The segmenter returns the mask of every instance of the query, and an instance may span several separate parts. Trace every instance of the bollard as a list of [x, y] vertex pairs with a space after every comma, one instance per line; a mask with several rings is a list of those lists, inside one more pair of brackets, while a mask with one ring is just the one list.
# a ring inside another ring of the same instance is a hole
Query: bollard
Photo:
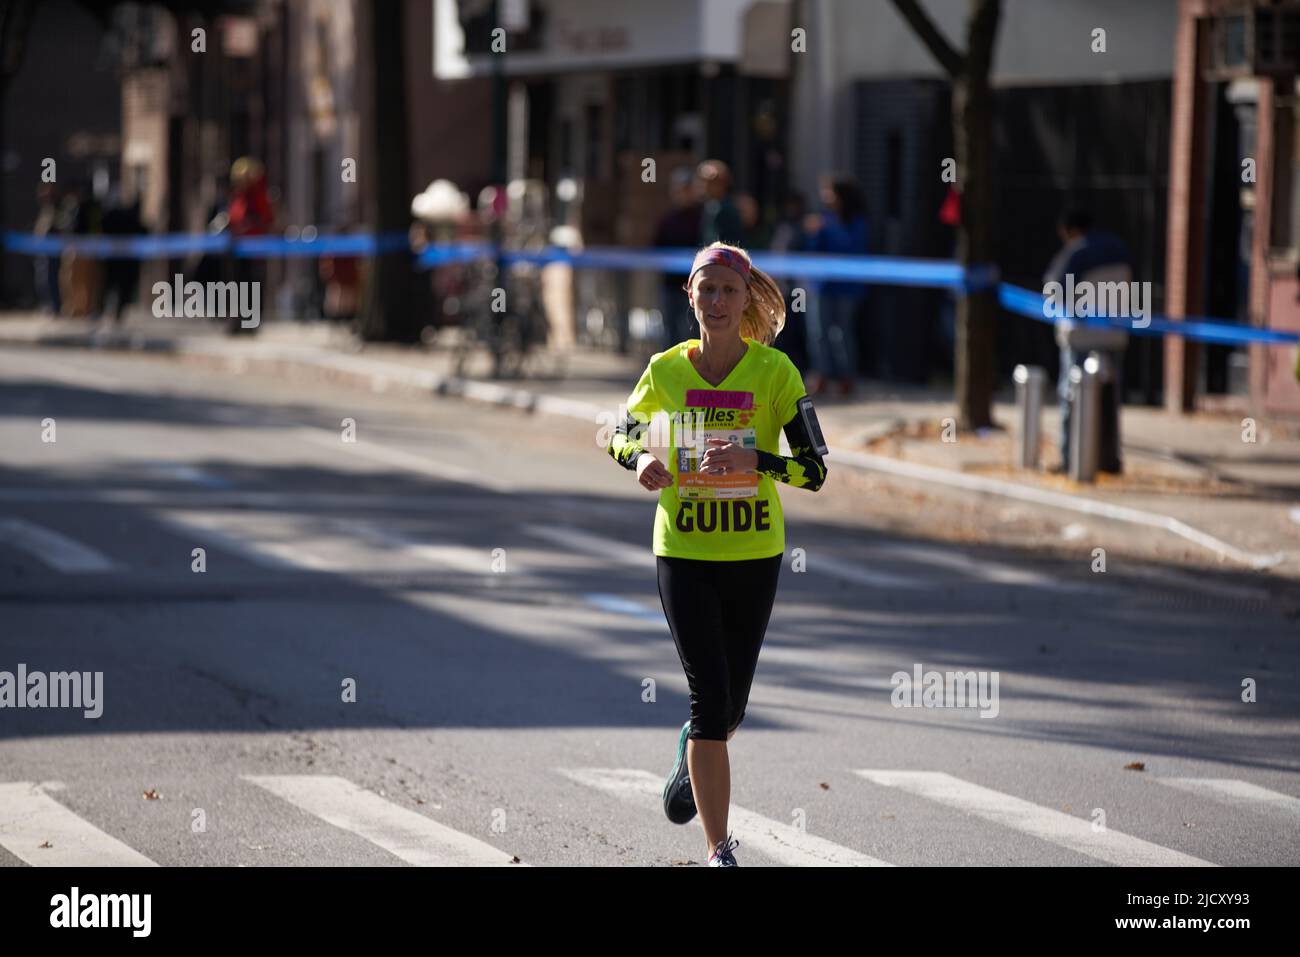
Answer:
[[1082, 365], [1071, 367], [1070, 374], [1072, 411], [1071, 416], [1071, 434], [1070, 477], [1077, 482], [1093, 482], [1097, 471], [1098, 429], [1100, 418], [1100, 364], [1095, 356], [1089, 356]]
[[1098, 394], [1097, 447], [1096, 470], [1119, 475], [1122, 471], [1120, 448], [1120, 411], [1122, 399], [1119, 393], [1118, 362], [1109, 351], [1093, 351], [1089, 357], [1098, 360]]
[[1028, 365], [1016, 365], [1013, 375], [1016, 386], [1016, 397], [1020, 432], [1017, 450], [1017, 467], [1023, 469], [1037, 469], [1039, 464], [1040, 428], [1043, 392], [1046, 375], [1044, 368]]

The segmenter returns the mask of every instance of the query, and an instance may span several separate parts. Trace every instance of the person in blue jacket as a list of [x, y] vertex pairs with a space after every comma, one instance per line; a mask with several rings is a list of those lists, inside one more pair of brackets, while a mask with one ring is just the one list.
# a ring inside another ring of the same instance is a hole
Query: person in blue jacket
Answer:
[[[807, 382], [808, 394], [816, 394], [825, 390], [830, 379], [838, 380], [840, 395], [851, 395], [856, 387], [858, 349], [855, 311], [862, 292], [862, 284], [846, 281], [823, 281], [815, 290], [807, 317], [808, 356], [813, 371]], [[825, 212], [809, 214], [805, 219], [801, 251], [866, 255], [868, 235], [865, 198], [859, 186], [852, 178], [822, 176], [819, 195]]]

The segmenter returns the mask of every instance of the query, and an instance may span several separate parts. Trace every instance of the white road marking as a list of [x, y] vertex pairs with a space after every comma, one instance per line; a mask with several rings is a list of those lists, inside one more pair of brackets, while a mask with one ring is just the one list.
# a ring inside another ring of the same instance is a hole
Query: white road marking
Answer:
[[306, 428], [295, 431], [299, 437], [314, 444], [328, 447], [345, 453], [399, 467], [443, 480], [456, 482], [501, 492], [515, 492], [520, 488], [516, 484], [498, 477], [493, 471], [509, 464], [500, 460], [486, 461], [481, 469], [477, 469], [437, 462], [429, 455], [417, 454], [364, 441], [343, 442], [340, 433]]
[[648, 542], [634, 545], [571, 528], [531, 524], [524, 526], [524, 530], [529, 534], [569, 549], [605, 558], [623, 564], [641, 568], [656, 568], [655, 557], [646, 546]]
[[[349, 519], [338, 519], [330, 523], [361, 542], [425, 562], [452, 568], [459, 571], [487, 575], [496, 574], [493, 570], [493, 549], [486, 546], [474, 547], [417, 542], [395, 533], [384, 530], [371, 522]], [[514, 575], [517, 582], [520, 576]]]
[[101, 553], [83, 544], [50, 529], [16, 518], [0, 519], [0, 542], [12, 545], [27, 552], [55, 570], [66, 573], [101, 573], [115, 570], [118, 566]]
[[[729, 821], [741, 846], [747, 846], [772, 859], [791, 866], [894, 866], [888, 863], [799, 830], [793, 826], [752, 812], [732, 804], [729, 811]], [[556, 768], [557, 772], [579, 784], [599, 790], [648, 811], [662, 813], [662, 797], [663, 779], [647, 771], [636, 769], [580, 769]]]
[[234, 488], [234, 484], [227, 480], [213, 475], [193, 466], [175, 462], [150, 462], [142, 464], [145, 471], [164, 479], [188, 484], [211, 490], [229, 490]]
[[343, 778], [323, 775], [244, 776], [243, 778], [336, 827], [357, 834], [406, 862], [418, 866], [449, 867], [478, 866], [528, 866], [512, 864], [510, 854], [411, 810], [399, 806]]
[[817, 554], [809, 562], [807, 567], [810, 574], [823, 573], [856, 584], [862, 584], [872, 587], [887, 589], [912, 589], [924, 587], [933, 587], [933, 583], [924, 583], [916, 579], [900, 575], [863, 568], [830, 557]]
[[583, 596], [587, 604], [598, 609], [654, 622], [665, 623], [665, 618], [662, 611], [654, 611], [638, 602], [615, 595], [603, 593], [590, 593]]
[[1157, 777], [1152, 779], [1166, 785], [1236, 805], [1268, 810], [1277, 810], [1293, 816], [1300, 816], [1300, 799], [1237, 779], [1189, 778], [1169, 778]]
[[291, 516], [260, 514], [251, 515], [241, 512], [203, 512], [191, 510], [161, 510], [154, 513], [155, 520], [171, 527], [180, 535], [191, 538], [188, 547], [219, 547], [261, 567], [277, 570], [307, 569], [314, 570], [330, 570], [333, 566], [312, 553], [315, 542], [304, 537], [295, 537], [288, 528]]
[[30, 782], [0, 783], [0, 846], [30, 866], [91, 867], [111, 866], [116, 867], [157, 866], [153, 861], [97, 828], [45, 793], [44, 788], [57, 789], [61, 787], [56, 781], [44, 785]]
[[1092, 822], [954, 777], [944, 772], [881, 770], [856, 770], [856, 774], [874, 783], [908, 792], [1106, 862], [1121, 866], [1216, 866], [1209, 862], [1110, 829], [1094, 831]]

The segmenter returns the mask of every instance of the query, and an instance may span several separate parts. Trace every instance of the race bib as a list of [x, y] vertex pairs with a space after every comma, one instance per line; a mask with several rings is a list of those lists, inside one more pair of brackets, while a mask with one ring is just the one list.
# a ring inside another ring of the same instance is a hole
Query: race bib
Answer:
[[686, 410], [677, 417], [677, 493], [679, 498], [693, 500], [749, 498], [758, 496], [758, 472], [726, 474], [701, 473], [699, 469], [704, 453], [711, 448], [709, 441], [717, 438], [749, 449], [756, 449], [756, 430], [749, 425], [754, 413], [753, 392], [691, 389], [686, 392]]

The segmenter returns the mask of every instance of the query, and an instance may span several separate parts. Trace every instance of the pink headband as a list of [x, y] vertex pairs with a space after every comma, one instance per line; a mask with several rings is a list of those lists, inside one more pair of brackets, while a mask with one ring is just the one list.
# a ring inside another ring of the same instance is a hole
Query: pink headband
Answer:
[[698, 252], [693, 262], [688, 280], [688, 285], [696, 272], [705, 265], [714, 264], [723, 265], [737, 272], [748, 286], [750, 279], [750, 264], [743, 256], [729, 249], [722, 247], [708, 247]]

